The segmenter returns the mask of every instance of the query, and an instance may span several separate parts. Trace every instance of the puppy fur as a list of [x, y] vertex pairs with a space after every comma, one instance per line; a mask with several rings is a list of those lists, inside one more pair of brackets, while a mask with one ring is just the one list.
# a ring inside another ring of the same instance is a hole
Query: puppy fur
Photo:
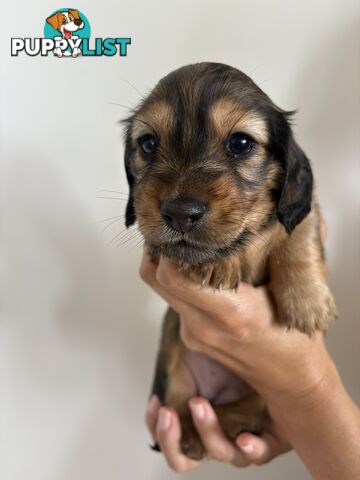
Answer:
[[[290, 122], [291, 114], [278, 108], [260, 88], [245, 74], [230, 66], [213, 63], [200, 63], [180, 68], [163, 78], [126, 121], [125, 164], [130, 191], [126, 212], [126, 226], [137, 223], [153, 258], [163, 254], [188, 271], [191, 277], [204, 286], [233, 289], [242, 281], [256, 285], [268, 283], [277, 305], [279, 322], [311, 336], [316, 330], [325, 331], [336, 315], [336, 307], [327, 282], [327, 274], [320, 234], [320, 214], [309, 160], [294, 139]], [[179, 334], [179, 318], [170, 308], [165, 318], [153, 389], [162, 402], [177, 409], [181, 417], [183, 435], [182, 450], [192, 458], [202, 458], [202, 445], [192, 425], [187, 405], [189, 398], [197, 394], [197, 386], [184, 357], [185, 348]], [[261, 433], [267, 418], [264, 403], [255, 392], [233, 404], [216, 406], [220, 421], [227, 435], [233, 439], [243, 430]], [[207, 212], [202, 221], [187, 233], [170, 229], [160, 214], [161, 202], [166, 199], [197, 198], [207, 205]], [[245, 133], [253, 139], [253, 147], [248, 155], [235, 156], [227, 148], [229, 138], [235, 132]], [[156, 151], [150, 156], [144, 154], [140, 144], [145, 135], [152, 135], [156, 142]]]

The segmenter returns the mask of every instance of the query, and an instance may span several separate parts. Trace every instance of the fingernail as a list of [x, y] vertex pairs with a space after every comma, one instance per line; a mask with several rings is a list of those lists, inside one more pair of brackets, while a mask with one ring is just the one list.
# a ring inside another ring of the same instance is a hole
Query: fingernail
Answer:
[[249, 453], [248, 454], [253, 452], [254, 450], [254, 445], [250, 443], [246, 444], [240, 445], [241, 451], [242, 449], [245, 453]]
[[205, 416], [205, 409], [203, 404], [197, 403], [191, 403], [190, 406], [193, 414], [196, 420], [200, 421], [204, 420]]
[[148, 407], [147, 408], [149, 413], [151, 414], [155, 413], [156, 410], [158, 406], [158, 399], [156, 395], [152, 395], [148, 403]]
[[162, 431], [166, 431], [170, 428], [171, 420], [171, 414], [168, 410], [164, 409], [160, 409], [158, 423], [158, 428]]

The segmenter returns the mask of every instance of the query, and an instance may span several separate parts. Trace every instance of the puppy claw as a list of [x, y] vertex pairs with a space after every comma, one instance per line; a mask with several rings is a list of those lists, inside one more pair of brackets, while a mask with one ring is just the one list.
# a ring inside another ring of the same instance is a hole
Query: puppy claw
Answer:
[[152, 444], [149, 444], [150, 449], [156, 452], [161, 452], [161, 449], [158, 443], [156, 442]]

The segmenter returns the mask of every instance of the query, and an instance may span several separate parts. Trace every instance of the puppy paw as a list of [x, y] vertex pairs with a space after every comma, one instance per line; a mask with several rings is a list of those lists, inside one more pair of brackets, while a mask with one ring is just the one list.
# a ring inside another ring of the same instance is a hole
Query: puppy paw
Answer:
[[199, 461], [204, 457], [205, 451], [199, 436], [193, 424], [191, 417], [189, 416], [180, 417], [181, 428], [182, 432], [181, 443], [181, 448], [184, 454], [191, 459]]
[[75, 58], [78, 56], [80, 56], [82, 52], [81, 51], [79, 48], [75, 47], [72, 52], [72, 57]]
[[63, 53], [61, 49], [61, 48], [57, 47], [59, 48], [55, 48], [53, 52], [55, 56], [59, 57], [60, 59], [63, 55]]
[[250, 415], [248, 416], [244, 415], [228, 414], [230, 415], [223, 416], [220, 420], [221, 425], [223, 430], [226, 435], [230, 440], [235, 441], [238, 436], [242, 433], [247, 432], [257, 435], [261, 435], [263, 433], [265, 425], [265, 420], [263, 416]]
[[191, 278], [203, 287], [211, 287], [217, 289], [224, 289], [228, 290], [233, 289], [237, 289], [241, 279], [241, 269], [240, 262], [238, 257], [229, 257], [231, 258], [222, 259], [216, 263], [212, 264], [197, 266], [189, 266], [184, 269], [188, 270]]
[[282, 298], [277, 301], [280, 320], [290, 328], [295, 328], [310, 336], [314, 334], [316, 330], [326, 331], [331, 323], [337, 316], [337, 311], [334, 299], [327, 285], [319, 285], [319, 287], [313, 286], [309, 288], [289, 288]]

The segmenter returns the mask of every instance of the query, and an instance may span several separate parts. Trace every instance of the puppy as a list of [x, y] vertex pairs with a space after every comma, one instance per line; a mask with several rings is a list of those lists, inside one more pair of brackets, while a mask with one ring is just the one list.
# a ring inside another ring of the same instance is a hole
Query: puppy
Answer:
[[[241, 280], [256, 285], [268, 283], [276, 302], [279, 320], [289, 328], [296, 328], [310, 336], [317, 330], [325, 331], [336, 315], [336, 307], [327, 283], [327, 275], [319, 228], [320, 217], [309, 160], [294, 139], [290, 123], [291, 114], [279, 109], [250, 78], [235, 68], [217, 63], [200, 63], [179, 68], [161, 80], [150, 94], [126, 121], [125, 168], [130, 189], [126, 213], [126, 227], [137, 222], [153, 259], [163, 254], [188, 271], [192, 279], [207, 287], [236, 289]], [[165, 318], [152, 392], [159, 396], [162, 403], [178, 410], [182, 426], [182, 450], [191, 458], [200, 459], [204, 453], [202, 444], [193, 426], [187, 403], [193, 395], [203, 394], [213, 403], [223, 429], [231, 440], [243, 431], [261, 434], [268, 417], [262, 399], [243, 382], [212, 360], [188, 350], [179, 336], [179, 317], [170, 307]], [[206, 367], [216, 371], [213, 382], [205, 378]]]
[[[49, 23], [54, 29], [59, 31], [64, 39], [68, 40], [72, 37], [73, 33], [84, 27], [84, 21], [80, 18], [78, 10], [69, 9], [68, 11], [62, 12], [58, 12], [51, 16], [46, 19], [47, 23]], [[81, 54], [81, 50], [76, 47], [73, 51], [71, 55], [75, 57]], [[63, 54], [62, 49], [58, 48], [54, 52], [57, 56], [61, 57]]]

